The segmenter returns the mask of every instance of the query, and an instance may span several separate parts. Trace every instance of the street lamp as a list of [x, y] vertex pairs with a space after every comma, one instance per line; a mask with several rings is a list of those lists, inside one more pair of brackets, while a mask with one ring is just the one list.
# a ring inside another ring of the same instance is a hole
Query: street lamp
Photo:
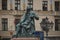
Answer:
[[49, 40], [47, 39], [48, 35], [49, 29], [53, 27], [53, 22], [52, 21], [50, 22], [47, 17], [45, 18], [43, 18], [40, 24], [40, 25], [42, 29], [42, 30], [46, 32], [46, 40]]

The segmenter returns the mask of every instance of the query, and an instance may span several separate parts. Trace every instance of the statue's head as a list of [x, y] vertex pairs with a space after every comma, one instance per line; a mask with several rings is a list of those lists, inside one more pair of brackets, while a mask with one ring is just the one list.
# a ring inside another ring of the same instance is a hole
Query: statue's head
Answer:
[[27, 7], [27, 12], [33, 11], [32, 10], [32, 8], [31, 7]]

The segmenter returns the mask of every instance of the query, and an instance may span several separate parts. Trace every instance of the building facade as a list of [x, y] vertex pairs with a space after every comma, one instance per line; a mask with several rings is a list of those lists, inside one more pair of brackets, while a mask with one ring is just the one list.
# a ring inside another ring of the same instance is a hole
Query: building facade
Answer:
[[[19, 1], [15, 0], [0, 0], [0, 36], [3, 40], [7, 38], [7, 40], [10, 39], [15, 32], [16, 27], [15, 29], [16, 24], [19, 22], [19, 21], [21, 17], [26, 11], [27, 6], [32, 7], [33, 11], [35, 11], [36, 14], [38, 14], [39, 18], [38, 22], [36, 19], [35, 22], [35, 30], [38, 31], [42, 31], [42, 30], [39, 23], [41, 22], [43, 18], [48, 17], [49, 19], [49, 21], [53, 21], [54, 25], [52, 29], [51, 28], [48, 34], [48, 36], [49, 40], [60, 40], [60, 0], [17, 0]], [[43, 36], [46, 37], [46, 35]], [[45, 34], [45, 33], [44, 32], [44, 34]]]

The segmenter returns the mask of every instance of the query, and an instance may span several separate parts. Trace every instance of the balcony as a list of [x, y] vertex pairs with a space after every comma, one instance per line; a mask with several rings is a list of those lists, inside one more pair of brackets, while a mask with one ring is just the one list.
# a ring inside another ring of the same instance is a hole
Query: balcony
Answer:
[[15, 10], [0, 10], [0, 14], [5, 14], [16, 15], [21, 15], [26, 11], [22, 11], [18, 10], [19, 11]]
[[56, 16], [60, 16], [60, 11], [56, 11], [55, 14]]
[[36, 10], [34, 11], [40, 15], [44, 15], [42, 16], [47, 15], [58, 16], [60, 16], [60, 11], [46, 11]]
[[13, 36], [11, 35], [13, 35], [15, 31], [0, 31], [0, 36], [4, 37], [5, 39], [5, 37], [9, 38]]
[[[22, 15], [27, 11], [21, 10], [17, 10], [19, 11], [15, 10], [0, 10], [0, 14], [5, 14], [16, 15]], [[54, 15], [52, 16], [58, 15], [59, 16], [60, 15], [60, 11], [45, 11], [37, 10], [33, 10], [40, 15]]]
[[[50, 31], [49, 33], [48, 31], [48, 36], [51, 37], [60, 37], [60, 31]], [[44, 33], [44, 36], [46, 36], [46, 33]]]
[[[0, 36], [5, 37], [12, 37], [12, 36], [15, 32], [16, 31], [0, 31]], [[51, 31], [49, 32], [48, 33], [48, 37], [60, 37], [60, 31]], [[44, 31], [44, 36], [46, 36], [46, 33]], [[12, 34], [10, 33], [12, 32]]]

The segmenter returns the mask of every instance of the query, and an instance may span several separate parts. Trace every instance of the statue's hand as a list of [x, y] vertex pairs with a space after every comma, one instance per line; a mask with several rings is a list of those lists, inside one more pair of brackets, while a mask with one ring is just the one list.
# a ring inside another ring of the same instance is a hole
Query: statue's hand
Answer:
[[19, 22], [16, 26], [17, 27], [21, 26], [20, 25]]
[[36, 20], [39, 20], [39, 18], [36, 18]]
[[33, 17], [29, 17], [32, 19], [33, 19]]

